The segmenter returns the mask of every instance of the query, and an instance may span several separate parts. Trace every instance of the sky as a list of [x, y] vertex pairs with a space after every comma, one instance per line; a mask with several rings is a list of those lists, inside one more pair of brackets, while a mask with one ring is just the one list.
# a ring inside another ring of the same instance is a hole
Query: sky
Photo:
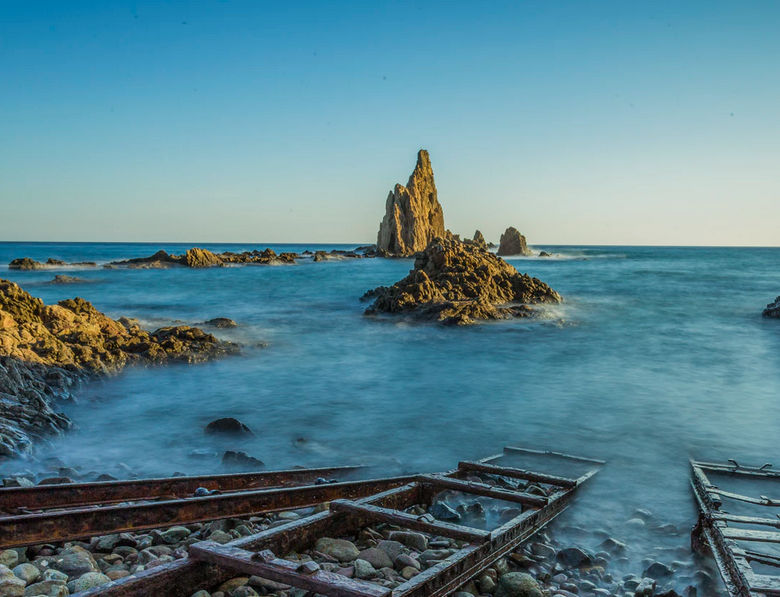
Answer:
[[534, 244], [780, 245], [780, 2], [436, 1], [279, 2], [245, 1], [153, 2], [0, 0], [0, 240], [239, 242], [374, 242], [389, 189], [408, 180], [419, 148], [429, 149], [448, 229], [470, 237], [477, 228], [494, 242], [507, 226], [516, 226]]

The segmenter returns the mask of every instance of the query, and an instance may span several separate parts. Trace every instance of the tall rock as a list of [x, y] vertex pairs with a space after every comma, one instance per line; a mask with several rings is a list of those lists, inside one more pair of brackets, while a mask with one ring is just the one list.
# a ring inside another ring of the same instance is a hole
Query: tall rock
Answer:
[[409, 256], [425, 249], [429, 242], [435, 238], [446, 236], [442, 206], [438, 202], [433, 172], [428, 152], [422, 148], [418, 153], [416, 166], [406, 185], [397, 184], [389, 194], [386, 203], [386, 212], [380, 225], [377, 240], [377, 249], [398, 256]]
[[515, 227], [510, 227], [500, 236], [499, 248], [497, 252], [498, 256], [521, 255], [532, 255], [531, 251], [528, 249], [526, 239]]
[[763, 317], [780, 318], [780, 296], [778, 296], [774, 302], [767, 305], [763, 312]]
[[480, 230], [476, 230], [472, 241], [481, 246], [487, 246], [487, 244], [483, 235]]

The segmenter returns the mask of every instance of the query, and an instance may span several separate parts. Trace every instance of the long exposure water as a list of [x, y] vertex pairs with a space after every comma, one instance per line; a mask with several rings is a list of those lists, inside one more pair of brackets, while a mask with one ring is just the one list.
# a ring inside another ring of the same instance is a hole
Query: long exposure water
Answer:
[[[543, 279], [564, 296], [565, 304], [547, 310], [542, 320], [498, 322], [458, 328], [365, 317], [360, 297], [367, 289], [396, 282], [412, 267], [412, 260], [365, 259], [271, 267], [149, 270], [78, 269], [74, 274], [90, 282], [63, 286], [46, 284], [57, 271], [0, 272], [49, 304], [78, 294], [109, 315], [137, 317], [150, 329], [176, 321], [195, 324], [214, 317], [231, 317], [241, 325], [216, 335], [244, 344], [243, 355], [201, 365], [133, 369], [81, 388], [76, 403], [61, 405], [79, 428], [40, 447], [38, 456], [55, 455], [68, 465], [121, 475], [120, 462], [139, 476], [218, 471], [224, 449], [241, 449], [264, 461], [269, 468], [370, 462], [380, 472], [435, 471], [497, 452], [506, 444], [574, 452], [609, 461], [558, 524], [599, 529], [629, 543], [636, 562], [669, 554], [684, 560], [695, 512], [687, 479], [688, 458], [735, 459], [752, 464], [777, 461], [780, 408], [780, 322], [761, 318], [761, 307], [780, 293], [780, 249], [613, 247], [536, 247], [558, 254], [554, 259], [525, 258], [509, 259], [519, 270]], [[0, 264], [20, 256], [102, 261], [149, 255], [159, 248], [178, 253], [192, 245], [0, 243]], [[236, 416], [256, 432], [249, 440], [220, 440], [202, 433], [210, 419]], [[638, 507], [652, 512], [656, 524], [638, 527], [633, 513]], [[263, 248], [267, 245], [202, 245], [214, 251]], [[36, 467], [31, 460], [2, 463], [2, 472]], [[277, 251], [357, 246], [271, 245]]]

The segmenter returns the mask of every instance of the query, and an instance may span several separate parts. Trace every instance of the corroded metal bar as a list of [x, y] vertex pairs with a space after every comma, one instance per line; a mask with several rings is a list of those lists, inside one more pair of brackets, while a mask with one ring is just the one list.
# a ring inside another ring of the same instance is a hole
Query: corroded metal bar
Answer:
[[538, 450], [520, 447], [510, 446], [506, 446], [504, 449], [505, 453], [522, 453], [547, 456], [554, 456], [560, 458], [574, 461], [585, 462], [601, 465], [607, 464], [604, 460], [590, 458], [559, 452], [542, 450]]
[[495, 487], [482, 483], [478, 483], [434, 475], [421, 475], [417, 477], [420, 482], [438, 487], [479, 495], [496, 499], [514, 502], [536, 507], [542, 507], [548, 504], [548, 498], [522, 492], [509, 490]]
[[31, 510], [130, 501], [151, 500], [163, 497], [169, 499], [190, 497], [201, 486], [210, 490], [237, 491], [267, 487], [297, 485], [313, 483], [316, 479], [351, 473], [366, 467], [358, 466], [299, 469], [199, 476], [143, 479], [138, 480], [46, 485], [32, 487], [0, 488], [0, 511], [8, 511], [20, 508]]
[[472, 471], [508, 477], [521, 479], [569, 488], [576, 486], [577, 481], [569, 478], [541, 473], [533, 471], [509, 467], [504, 467], [493, 465], [489, 465], [476, 462], [463, 461], [458, 464], [459, 469], [465, 471]]
[[70, 540], [111, 533], [133, 531], [233, 517], [308, 507], [335, 499], [362, 497], [388, 488], [400, 486], [410, 481], [412, 477], [394, 477], [382, 479], [302, 486], [298, 487], [247, 491], [203, 497], [99, 508], [94, 507], [5, 517], [0, 517], [0, 547], [6, 548], [41, 543]]

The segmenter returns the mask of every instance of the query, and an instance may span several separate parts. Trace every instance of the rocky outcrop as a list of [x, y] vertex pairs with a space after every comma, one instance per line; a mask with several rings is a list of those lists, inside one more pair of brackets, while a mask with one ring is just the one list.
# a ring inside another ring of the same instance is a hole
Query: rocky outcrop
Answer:
[[442, 206], [439, 203], [429, 153], [422, 148], [418, 153], [416, 166], [406, 185], [396, 184], [386, 199], [386, 212], [380, 226], [377, 238], [377, 251], [381, 254], [385, 253], [396, 256], [410, 256], [422, 250], [435, 238], [446, 236]]
[[474, 234], [473, 241], [475, 243], [481, 246], [486, 247], [487, 247], [487, 244], [485, 239], [483, 235], [480, 230], [476, 230]]
[[278, 255], [271, 249], [247, 251], [239, 253], [232, 252], [214, 253], [208, 250], [195, 247], [190, 249], [180, 256], [169, 254], [165, 250], [160, 250], [150, 256], [111, 262], [107, 267], [122, 267], [132, 269], [163, 269], [173, 267], [203, 268], [230, 265], [279, 265], [294, 264], [299, 257], [297, 254], [285, 252]]
[[776, 318], [780, 318], [780, 296], [778, 296], [773, 303], [769, 303], [766, 307], [763, 312], [763, 317]]
[[116, 372], [129, 364], [140, 363], [158, 364], [170, 361], [198, 362], [238, 351], [237, 345], [224, 342], [197, 328], [187, 326], [165, 327], [150, 333], [131, 323], [125, 325], [106, 316], [84, 299], [78, 298], [61, 301], [56, 305], [47, 305], [11, 282], [0, 279], [0, 456], [7, 456], [28, 449], [34, 438], [66, 429], [70, 424], [67, 418], [53, 411], [54, 399], [65, 397], [82, 381], [91, 376]]
[[26, 271], [46, 269], [68, 266], [89, 267], [96, 267], [96, 262], [78, 262], [68, 263], [62, 260], [49, 257], [45, 263], [39, 262], [28, 257], [14, 259], [9, 263], [8, 268], [12, 270], [19, 270]]
[[69, 284], [74, 284], [87, 283], [91, 281], [86, 279], [68, 275], [60, 274], [55, 276], [49, 283], [50, 284], [60, 285]]
[[369, 292], [362, 298], [375, 300], [366, 314], [388, 313], [409, 315], [420, 319], [460, 325], [473, 323], [477, 320], [502, 319], [531, 316], [536, 312], [530, 305], [561, 302], [561, 296], [545, 283], [526, 274], [519, 274], [516, 269], [484, 248], [472, 242], [460, 242], [449, 239], [436, 239], [416, 258], [414, 268], [409, 275], [390, 287], [380, 287]]
[[521, 255], [528, 256], [533, 253], [528, 249], [526, 239], [515, 227], [510, 227], [501, 235], [497, 254], [500, 256]]

